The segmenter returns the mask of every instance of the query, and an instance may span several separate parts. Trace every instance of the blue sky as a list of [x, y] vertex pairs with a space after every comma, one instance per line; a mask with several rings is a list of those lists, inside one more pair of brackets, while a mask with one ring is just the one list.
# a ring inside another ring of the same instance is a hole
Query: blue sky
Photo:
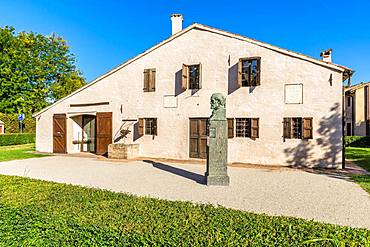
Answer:
[[103, 1], [51, 0], [0, 0], [0, 26], [10, 25], [15, 27], [17, 31], [32, 31], [44, 34], [56, 33], [66, 39], [77, 59], [77, 64], [88, 81], [92, 80], [128, 59], [147, 49], [170, 36], [171, 32], [170, 13], [183, 13], [185, 27], [195, 22], [222, 29], [305, 54], [317, 58], [322, 50], [329, 48], [333, 48], [333, 62], [353, 68], [356, 72], [352, 82], [370, 81], [370, 1], [365, 0], [357, 1], [328, 0], [300, 1], [252, 1], [242, 0], [226, 1], [174, 0], [140, 1], [107, 0]]

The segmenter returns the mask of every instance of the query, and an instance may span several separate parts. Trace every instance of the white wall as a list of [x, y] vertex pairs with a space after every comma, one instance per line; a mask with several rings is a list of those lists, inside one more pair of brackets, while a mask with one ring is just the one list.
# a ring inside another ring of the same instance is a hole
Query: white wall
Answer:
[[[52, 114], [76, 111], [113, 111], [113, 136], [122, 124], [122, 119], [145, 117], [158, 117], [158, 137], [144, 136], [134, 142], [140, 144], [140, 152], [141, 156], [187, 159], [189, 146], [189, 117], [210, 117], [209, 100], [212, 93], [219, 92], [227, 96], [227, 117], [260, 117], [260, 138], [253, 140], [246, 138], [237, 138], [229, 139], [229, 162], [238, 162], [286, 165], [290, 164], [340, 166], [341, 158], [341, 119], [342, 105], [341, 101], [342, 73], [300, 59], [291, 57], [266, 48], [206, 31], [192, 29], [192, 30], [146, 55], [66, 100], [56, 105], [42, 114], [37, 123], [37, 151], [52, 152]], [[192, 96], [189, 90], [177, 96], [178, 100], [178, 108], [163, 108], [163, 95], [174, 95], [176, 78], [181, 79], [182, 64], [193, 64], [202, 62], [202, 89]], [[229, 84], [235, 84], [236, 76], [236, 65], [240, 57], [261, 56], [261, 86], [256, 87], [253, 91], [249, 88], [240, 88], [234, 91]], [[282, 123], [283, 117], [313, 117], [314, 139], [308, 141], [296, 140], [283, 140], [282, 136], [283, 128]], [[303, 83], [303, 104], [295, 105], [285, 105], [284, 100], [284, 87], [285, 83]], [[143, 72], [145, 68], [156, 68], [156, 91], [143, 93]], [[68, 104], [77, 103], [102, 102], [109, 101], [109, 106], [71, 108]], [[330, 87], [329, 78], [332, 73], [333, 85]], [[123, 113], [119, 112], [122, 104]]]

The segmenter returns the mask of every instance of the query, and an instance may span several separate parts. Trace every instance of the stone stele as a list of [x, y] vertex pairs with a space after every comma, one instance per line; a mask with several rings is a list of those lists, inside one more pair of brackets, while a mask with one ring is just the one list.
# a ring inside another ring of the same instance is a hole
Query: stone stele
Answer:
[[226, 105], [226, 98], [220, 93], [214, 93], [211, 97], [211, 104], [212, 114], [209, 121], [209, 135], [207, 145], [208, 152], [207, 153], [207, 169], [205, 175], [206, 179], [206, 183], [208, 186], [212, 185], [229, 186], [229, 177], [227, 174], [227, 155], [228, 141], [227, 130]]

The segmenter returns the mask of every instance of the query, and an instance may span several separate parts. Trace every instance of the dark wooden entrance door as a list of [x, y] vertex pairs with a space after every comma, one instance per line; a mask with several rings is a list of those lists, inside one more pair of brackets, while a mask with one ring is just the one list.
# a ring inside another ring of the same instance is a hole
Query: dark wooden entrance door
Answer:
[[193, 118], [195, 119], [190, 119], [190, 131], [189, 150], [189, 154], [190, 158], [195, 158], [206, 159], [207, 155], [207, 129], [208, 119], [206, 118]]
[[102, 155], [107, 154], [108, 150], [108, 145], [112, 143], [112, 112], [98, 112], [96, 116], [96, 139], [97, 137], [96, 144], [96, 153], [100, 155]]
[[53, 119], [53, 152], [56, 153], [66, 153], [66, 114], [54, 114]]

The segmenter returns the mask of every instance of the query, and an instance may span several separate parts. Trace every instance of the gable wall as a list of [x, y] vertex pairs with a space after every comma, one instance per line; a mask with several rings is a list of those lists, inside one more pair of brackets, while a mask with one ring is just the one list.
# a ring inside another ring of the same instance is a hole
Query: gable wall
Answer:
[[[37, 146], [38, 151], [52, 151], [51, 118], [54, 113], [71, 112], [69, 104], [106, 101], [110, 102], [110, 106], [86, 107], [72, 111], [86, 110], [113, 111], [114, 135], [122, 124], [122, 119], [144, 117], [158, 117], [158, 135], [154, 139], [150, 136], [143, 136], [134, 142], [140, 143], [140, 152], [142, 156], [188, 159], [189, 117], [207, 117], [211, 114], [209, 100], [212, 93], [220, 92], [227, 96], [227, 117], [260, 117], [260, 137], [256, 141], [246, 138], [237, 138], [229, 139], [229, 162], [239, 162], [273, 164], [297, 164], [305, 162], [334, 166], [338, 166], [341, 161], [341, 97], [342, 77], [341, 73], [249, 43], [209, 32], [194, 29], [166, 44], [130, 64], [43, 113], [38, 123]], [[176, 91], [176, 83], [180, 83], [182, 64], [194, 64], [202, 62], [202, 89], [193, 95], [189, 90], [178, 95], [178, 108], [163, 108], [163, 95], [174, 95]], [[253, 89], [241, 88], [234, 90], [237, 73], [237, 64], [239, 57], [261, 56], [261, 85]], [[282, 141], [282, 123], [283, 117], [314, 117], [314, 139], [309, 141], [293, 140]], [[284, 83], [302, 83], [304, 88], [304, 103], [299, 105], [284, 105]], [[156, 92], [143, 93], [143, 72], [145, 68], [156, 68]], [[328, 84], [332, 73], [333, 85]], [[125, 141], [132, 142], [132, 135]], [[122, 104], [123, 113], [119, 112]]]

